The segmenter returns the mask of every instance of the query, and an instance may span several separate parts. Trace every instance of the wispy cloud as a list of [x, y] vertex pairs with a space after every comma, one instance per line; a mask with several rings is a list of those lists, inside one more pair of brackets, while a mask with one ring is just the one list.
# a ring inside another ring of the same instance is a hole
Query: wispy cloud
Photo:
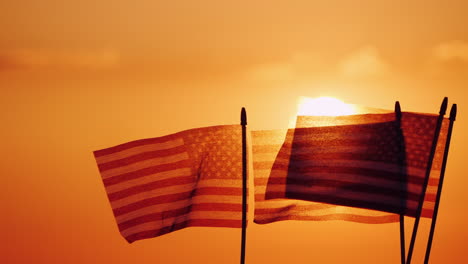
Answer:
[[312, 78], [322, 74], [329, 69], [324, 64], [324, 58], [319, 54], [311, 52], [296, 52], [287, 58], [283, 60], [270, 63], [257, 64], [252, 66], [248, 71], [249, 77], [259, 80], [272, 81], [287, 81], [302, 80]]
[[386, 73], [389, 71], [388, 66], [381, 57], [377, 48], [373, 46], [366, 46], [354, 51], [350, 54], [344, 57], [338, 64], [339, 70], [342, 75], [349, 77], [369, 77], [378, 76]]
[[433, 56], [437, 59], [443, 61], [448, 61], [457, 60], [465, 62], [468, 62], [468, 43], [460, 41], [452, 41], [448, 42], [442, 43], [433, 48]]
[[339, 58], [331, 58], [334, 57], [311, 52], [301, 52], [295, 53], [285, 60], [274, 63], [256, 65], [249, 70], [249, 76], [255, 79], [264, 80], [284, 80], [289, 81], [296, 80], [310, 80], [328, 78], [334, 79], [343, 77], [346, 78], [361, 79], [381, 77], [390, 72], [390, 67], [384, 60], [375, 46], [363, 46]]
[[50, 50], [28, 49], [15, 49], [15, 50], [0, 51], [0, 70], [16, 69], [59, 68], [68, 68], [93, 69], [102, 69], [116, 66], [120, 60], [120, 55], [117, 51], [113, 50], [85, 51], [58, 51]]
[[284, 63], [279, 63], [273, 64], [275, 63], [257, 65], [251, 69], [248, 73], [249, 73], [249, 77], [259, 80], [290, 80], [295, 78], [295, 73], [294, 68], [292, 64], [288, 62]]

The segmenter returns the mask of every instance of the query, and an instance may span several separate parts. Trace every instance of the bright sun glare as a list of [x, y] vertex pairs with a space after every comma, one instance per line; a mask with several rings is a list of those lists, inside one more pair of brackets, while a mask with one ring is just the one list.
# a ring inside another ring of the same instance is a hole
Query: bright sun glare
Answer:
[[298, 115], [305, 116], [328, 116], [351, 115], [356, 113], [356, 112], [353, 106], [345, 103], [337, 98], [331, 97], [322, 97], [316, 98], [300, 97], [298, 104]]

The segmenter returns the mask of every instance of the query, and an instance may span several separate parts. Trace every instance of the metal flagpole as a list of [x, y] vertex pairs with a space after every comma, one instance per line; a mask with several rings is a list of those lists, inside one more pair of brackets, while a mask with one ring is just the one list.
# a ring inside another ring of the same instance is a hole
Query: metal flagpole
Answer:
[[415, 241], [417, 233], [419, 223], [422, 211], [423, 204], [425, 196], [431, 170], [434, 156], [443, 119], [446, 112], [448, 102], [448, 98], [446, 96], [443, 101], [441, 106], [437, 123], [430, 153], [429, 158], [427, 165], [424, 182], [422, 188], [422, 192], [420, 197], [415, 220], [411, 239], [408, 254], [406, 264], [410, 264], [414, 248]]
[[454, 122], [456, 118], [457, 110], [457, 105], [453, 103], [450, 113], [449, 121], [450, 120], [448, 129], [447, 136], [444, 153], [441, 170], [437, 193], [436, 198], [434, 210], [432, 219], [430, 232], [426, 250], [424, 263], [428, 263], [430, 255], [433, 237], [437, 218], [438, 211], [441, 195], [444, 178], [447, 161], [450, 144], [452, 131]]
[[246, 137], [246, 133], [247, 117], [245, 108], [243, 107], [241, 111], [241, 115], [242, 137], [242, 183], [243, 181], [242, 188], [242, 225], [241, 248], [241, 254], [240, 263], [243, 264], [245, 263], [245, 256], [246, 238], [247, 216], [247, 152]]
[[[405, 264], [405, 259], [406, 255], [405, 250], [405, 235], [404, 212], [403, 212], [399, 214], [400, 232], [400, 240], [401, 260], [401, 264]], [[398, 129], [399, 137], [401, 145], [401, 153], [405, 153], [404, 145], [404, 141], [403, 134], [401, 128], [401, 115], [402, 117], [401, 109], [399, 101], [395, 101], [395, 112]], [[403, 169], [404, 168], [405, 168], [405, 156], [400, 156], [399, 158], [399, 162]], [[406, 204], [406, 198], [404, 201], [402, 198], [402, 205], [405, 206]], [[406, 175], [406, 168], [405, 171], [404, 175]]]

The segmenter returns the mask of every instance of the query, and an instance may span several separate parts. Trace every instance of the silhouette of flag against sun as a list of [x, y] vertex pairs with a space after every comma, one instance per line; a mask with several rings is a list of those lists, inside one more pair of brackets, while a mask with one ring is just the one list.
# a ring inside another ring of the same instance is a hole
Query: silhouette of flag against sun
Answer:
[[227, 125], [192, 129], [161, 137], [134, 141], [94, 152], [95, 158], [121, 235], [130, 243], [137, 240], [155, 237], [190, 226], [223, 227], [241, 227], [242, 209], [242, 170], [241, 125]]
[[[415, 217], [423, 188], [425, 174], [438, 117], [437, 115], [402, 112], [401, 123], [396, 121], [395, 113], [387, 113], [341, 116], [298, 116], [295, 129], [285, 131], [252, 131], [253, 166], [255, 175], [255, 222], [262, 224], [283, 220], [343, 220], [366, 223], [386, 223], [399, 221], [399, 214]], [[423, 217], [432, 217], [448, 125], [448, 120], [444, 120], [435, 154], [422, 212]]]

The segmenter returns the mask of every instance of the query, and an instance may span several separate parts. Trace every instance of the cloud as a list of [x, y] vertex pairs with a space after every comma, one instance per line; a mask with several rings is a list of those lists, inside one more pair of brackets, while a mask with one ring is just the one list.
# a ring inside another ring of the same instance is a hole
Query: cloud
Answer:
[[292, 54], [286, 59], [272, 63], [258, 64], [250, 68], [249, 72], [249, 77], [259, 80], [268, 81], [313, 81], [331, 79], [335, 79], [343, 77], [348, 78], [364, 79], [384, 76], [390, 72], [390, 67], [382, 58], [377, 48], [373, 46], [363, 46], [340, 58], [334, 56], [329, 54], [321, 54], [317, 52], [297, 52]]
[[8, 50], [0, 53], [0, 70], [11, 69], [20, 69], [55, 68], [94, 69], [92, 70], [107, 68], [116, 66], [120, 60], [120, 54], [113, 50], [89, 51], [75, 51], [77, 52], [66, 51], [40, 50], [36, 49], [17, 49], [13, 50]]
[[260, 80], [290, 80], [294, 78], [295, 74], [293, 66], [291, 63], [287, 62], [288, 63], [277, 63], [263, 64], [257, 65], [249, 71], [249, 75], [255, 79]]
[[452, 61], [457, 60], [465, 62], [468, 62], [468, 43], [467, 43], [460, 41], [452, 41], [448, 42], [442, 43], [433, 48], [433, 54], [434, 58], [435, 58], [442, 61]]
[[376, 48], [372, 46], [366, 46], [354, 51], [348, 55], [338, 63], [338, 67], [341, 74], [345, 76], [352, 77], [369, 77], [382, 75], [388, 72], [388, 65], [384, 62]]
[[268, 81], [292, 81], [303, 80], [319, 76], [325, 73], [329, 69], [325, 65], [323, 56], [313, 52], [302, 52], [295, 52], [285, 59], [271, 63], [267, 63], [255, 64], [248, 70], [249, 76], [254, 79]]

